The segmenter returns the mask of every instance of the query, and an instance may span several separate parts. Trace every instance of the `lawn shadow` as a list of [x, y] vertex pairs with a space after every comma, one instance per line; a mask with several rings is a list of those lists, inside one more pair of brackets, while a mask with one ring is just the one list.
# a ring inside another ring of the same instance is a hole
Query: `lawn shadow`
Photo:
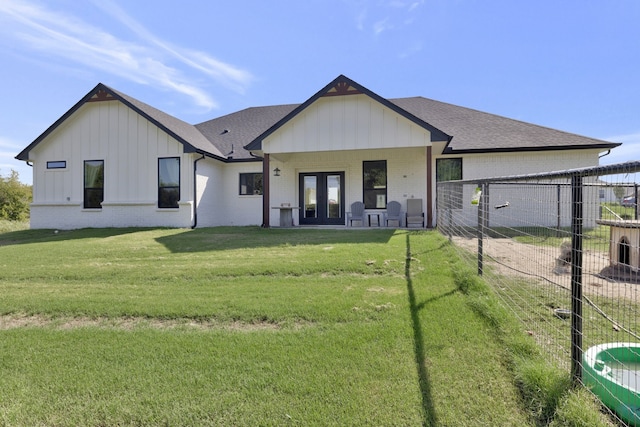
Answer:
[[97, 238], [104, 238], [133, 233], [148, 230], [151, 228], [82, 228], [84, 229], [66, 230], [44, 229], [32, 229], [0, 233], [0, 247], [35, 243], [52, 242]]
[[218, 227], [193, 229], [157, 238], [156, 241], [164, 246], [173, 253], [217, 251], [241, 249], [280, 247], [307, 245], [321, 245], [364, 243], [387, 243], [394, 234], [395, 230], [391, 229], [365, 229], [361, 230], [325, 229], [285, 228], [280, 229], [274, 228], [266, 229], [258, 227]]
[[414, 339], [414, 345], [415, 359], [424, 414], [423, 426], [435, 426], [438, 424], [436, 411], [434, 406], [431, 391], [431, 384], [426, 364], [426, 353], [424, 339], [422, 331], [423, 327], [420, 318], [420, 310], [432, 302], [448, 297], [458, 292], [457, 288], [443, 294], [432, 297], [420, 303], [417, 302], [416, 294], [413, 285], [411, 274], [411, 265], [414, 255], [411, 251], [410, 234], [406, 233], [406, 246], [405, 277], [407, 285], [408, 296]]

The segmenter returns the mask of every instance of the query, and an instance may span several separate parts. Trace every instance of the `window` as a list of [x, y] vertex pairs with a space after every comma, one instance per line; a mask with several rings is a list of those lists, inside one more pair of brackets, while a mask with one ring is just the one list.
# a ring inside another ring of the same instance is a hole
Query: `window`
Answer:
[[239, 195], [263, 195], [263, 173], [240, 173], [240, 182]]
[[47, 169], [62, 169], [66, 168], [66, 161], [47, 161]]
[[177, 208], [179, 207], [178, 203], [180, 199], [180, 159], [177, 157], [173, 157], [169, 158], [158, 158], [158, 208]]
[[[445, 159], [436, 159], [436, 182], [463, 180], [462, 167], [462, 158], [445, 158]], [[444, 206], [453, 209], [462, 209], [463, 205], [463, 184], [448, 184], [446, 187], [446, 193], [442, 194], [444, 201]]]
[[365, 208], [370, 209], [382, 209], [386, 208], [387, 192], [387, 169], [386, 161], [363, 161], [363, 199], [365, 204]]
[[92, 160], [84, 162], [84, 208], [91, 209], [101, 209], [104, 198], [104, 160]]

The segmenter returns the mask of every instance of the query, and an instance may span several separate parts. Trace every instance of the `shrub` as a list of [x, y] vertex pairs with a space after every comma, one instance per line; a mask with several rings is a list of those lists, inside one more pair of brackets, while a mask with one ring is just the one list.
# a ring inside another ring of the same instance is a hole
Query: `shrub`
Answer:
[[25, 221], [29, 216], [29, 208], [32, 198], [32, 189], [30, 185], [24, 184], [19, 181], [19, 173], [12, 169], [10, 174], [7, 178], [0, 175], [0, 219], [16, 221]]

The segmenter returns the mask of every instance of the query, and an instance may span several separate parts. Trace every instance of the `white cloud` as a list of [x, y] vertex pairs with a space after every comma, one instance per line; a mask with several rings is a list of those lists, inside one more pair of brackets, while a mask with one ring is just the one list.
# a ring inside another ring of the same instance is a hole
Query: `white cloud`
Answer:
[[409, 57], [421, 51], [422, 49], [422, 43], [420, 42], [415, 42], [405, 47], [407, 48], [398, 55], [399, 59], [404, 59]]
[[244, 89], [253, 81], [253, 76], [247, 71], [226, 63], [215, 58], [206, 53], [178, 47], [155, 36], [134, 19], [128, 15], [116, 4], [109, 0], [93, 0], [94, 4], [111, 15], [141, 38], [152, 45], [161, 49], [184, 64], [205, 74], [210, 76], [220, 83], [238, 92], [244, 92]]
[[399, 30], [414, 23], [416, 10], [424, 3], [424, 0], [415, 0], [411, 1], [403, 0], [395, 0], [379, 2], [374, 6], [363, 0], [344, 0], [345, 3], [356, 9], [355, 18], [356, 28], [360, 31], [370, 31], [377, 36], [388, 30]]
[[411, 3], [411, 4], [408, 9], [409, 12], [411, 12], [420, 6], [424, 3], [424, 0], [420, 0], [422, 1], [418, 1]]
[[27, 48], [41, 53], [105, 72], [142, 84], [153, 85], [182, 94], [191, 98], [195, 104], [208, 110], [217, 107], [216, 101], [199, 85], [194, 83], [202, 78], [191, 78], [185, 74], [184, 67], [210, 78], [215, 82], [238, 92], [243, 92], [252, 79], [252, 75], [246, 71], [218, 60], [203, 52], [172, 46], [154, 35], [110, 1], [95, 2], [104, 10], [132, 31], [140, 40], [134, 42], [123, 40], [76, 17], [37, 6], [26, 1], [2, 0], [0, 4], [0, 17], [8, 18], [0, 28], [6, 39], [12, 39]]
[[7, 148], [12, 149], [17, 148], [20, 146], [19, 145], [12, 141], [6, 138], [4, 138], [0, 136], [0, 148]]
[[389, 22], [389, 18], [385, 18], [385, 19], [378, 21], [374, 23], [373, 28], [374, 34], [378, 35], [387, 30], [393, 28], [393, 27]]
[[360, 31], [364, 30], [365, 28], [365, 24], [367, 17], [367, 11], [368, 10], [364, 9], [357, 14], [356, 19], [356, 28]]

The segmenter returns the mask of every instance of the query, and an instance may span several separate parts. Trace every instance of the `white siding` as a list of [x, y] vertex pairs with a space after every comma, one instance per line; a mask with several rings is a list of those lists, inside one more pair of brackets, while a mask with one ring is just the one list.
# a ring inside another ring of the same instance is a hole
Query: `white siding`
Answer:
[[[550, 172], [594, 166], [598, 164], [598, 150], [574, 150], [572, 151], [561, 151], [479, 154], [456, 156], [440, 156], [436, 158], [463, 157], [463, 180]], [[557, 186], [526, 186], [522, 185], [512, 186], [490, 185], [490, 206], [500, 205], [509, 202], [509, 208], [497, 210], [491, 209], [489, 217], [491, 226], [497, 227], [504, 226], [514, 227], [535, 226], [556, 226], [558, 218], [557, 203]], [[472, 205], [471, 201], [475, 188], [475, 184], [464, 185], [463, 209], [456, 212], [456, 218], [467, 226], [477, 226], [477, 205]], [[585, 217], [584, 226], [593, 227], [598, 214], [598, 187], [587, 187], [583, 193], [584, 201]], [[560, 218], [562, 227], [570, 226], [570, 188], [561, 185], [561, 205]], [[435, 171], [435, 157], [433, 165]], [[541, 180], [540, 183], [549, 183]]]
[[[193, 189], [193, 154], [183, 154], [181, 144], [144, 118], [118, 101], [86, 103], [34, 149], [30, 156], [34, 161], [34, 200], [31, 212], [31, 228], [62, 228], [136, 226], [164, 226], [187, 227], [191, 224]], [[159, 157], [181, 157], [181, 199], [179, 209], [157, 209], [157, 165]], [[105, 169], [104, 198], [103, 208], [98, 212], [83, 209], [84, 160], [104, 160]], [[66, 169], [46, 170], [46, 161], [64, 160], [68, 163]]]
[[[364, 151], [333, 151], [329, 152], [292, 154], [271, 157], [270, 169], [280, 168], [280, 177], [271, 176], [271, 194], [270, 207], [279, 206], [283, 203], [289, 203], [293, 206], [299, 206], [299, 181], [298, 174], [306, 172], [345, 172], [345, 211], [349, 211], [350, 204], [356, 201], [362, 201], [363, 196], [362, 187], [363, 182], [362, 169], [362, 161], [387, 160], [387, 201], [397, 200], [401, 203], [403, 211], [406, 211], [406, 198], [422, 198], [426, 207], [426, 147], [416, 148], [368, 150]], [[279, 210], [270, 209], [270, 226], [279, 226]], [[295, 224], [299, 224], [296, 213], [295, 218]]]
[[598, 165], [598, 150], [574, 150], [568, 151], [525, 152], [517, 153], [504, 153], [469, 155], [464, 155], [463, 166], [464, 179], [472, 179], [482, 177], [497, 177], [513, 175], [531, 174], [594, 166]]
[[239, 185], [240, 173], [262, 173], [262, 162], [235, 163], [225, 164], [216, 160], [206, 159], [197, 164], [198, 176], [198, 227], [260, 225], [262, 221], [262, 195], [239, 195]]
[[311, 152], [391, 148], [424, 147], [430, 145], [430, 132], [365, 95], [344, 96], [320, 98], [262, 142], [264, 153]]

